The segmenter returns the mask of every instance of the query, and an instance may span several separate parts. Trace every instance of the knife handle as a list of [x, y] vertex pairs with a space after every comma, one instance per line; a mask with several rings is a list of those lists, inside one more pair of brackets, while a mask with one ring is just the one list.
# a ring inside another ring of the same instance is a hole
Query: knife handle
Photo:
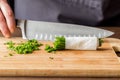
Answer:
[[26, 28], [27, 20], [18, 20], [17, 23], [17, 27], [19, 27], [21, 29], [22, 33], [22, 35], [23, 39], [27, 39], [26, 32]]

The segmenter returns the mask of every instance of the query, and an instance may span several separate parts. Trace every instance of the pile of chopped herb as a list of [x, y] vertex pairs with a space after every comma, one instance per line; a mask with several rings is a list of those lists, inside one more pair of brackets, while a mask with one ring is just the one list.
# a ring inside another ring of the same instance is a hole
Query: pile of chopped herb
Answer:
[[34, 39], [32, 40], [28, 40], [28, 41], [24, 43], [20, 43], [19, 45], [14, 45], [16, 44], [11, 41], [6, 43], [7, 46], [8, 44], [8, 49], [9, 49], [18, 53], [19, 54], [27, 54], [31, 53], [36, 50], [39, 50], [39, 47], [43, 45], [40, 43], [38, 43], [38, 41]]

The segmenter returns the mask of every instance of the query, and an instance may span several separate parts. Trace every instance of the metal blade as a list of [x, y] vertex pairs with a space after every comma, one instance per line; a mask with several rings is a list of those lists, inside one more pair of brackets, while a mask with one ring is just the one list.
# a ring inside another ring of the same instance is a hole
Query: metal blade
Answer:
[[19, 20], [18, 25], [22, 30], [22, 35], [24, 39], [30, 39], [45, 40], [52, 40], [57, 36], [61, 36], [70, 37], [68, 36], [72, 37], [72, 36], [74, 37], [81, 36], [85, 37], [83, 36], [87, 37], [85, 36], [89, 37], [90, 35], [90, 37], [95, 36], [99, 38], [104, 38], [110, 36], [114, 34], [115, 33], [107, 30], [106, 30], [93, 27], [91, 27], [80, 25], [67, 24], [61, 23], [46, 22], [38, 21], [29, 21]]

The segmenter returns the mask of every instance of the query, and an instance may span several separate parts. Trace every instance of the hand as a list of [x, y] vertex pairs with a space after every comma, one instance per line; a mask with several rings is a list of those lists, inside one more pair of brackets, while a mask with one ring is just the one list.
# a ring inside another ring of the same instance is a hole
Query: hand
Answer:
[[0, 0], [0, 31], [2, 32], [3, 36], [8, 37], [12, 36], [11, 35], [11, 33], [13, 33], [15, 29], [15, 20], [14, 15], [8, 3], [7, 4], [7, 0]]

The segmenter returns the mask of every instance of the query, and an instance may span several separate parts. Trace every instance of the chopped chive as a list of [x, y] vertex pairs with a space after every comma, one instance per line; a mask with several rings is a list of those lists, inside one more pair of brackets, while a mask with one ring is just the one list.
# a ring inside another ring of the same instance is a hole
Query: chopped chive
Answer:
[[38, 43], [38, 41], [34, 39], [32, 40], [28, 40], [27, 42], [23, 43], [23, 42], [17, 45], [14, 45], [16, 44], [11, 41], [6, 43], [8, 45], [8, 49], [9, 49], [18, 53], [19, 54], [27, 54], [31, 53], [36, 50], [39, 50], [39, 47], [43, 45], [44, 44]]
[[103, 42], [104, 42], [103, 39], [99, 38], [99, 47], [101, 47]]
[[51, 45], [47, 45], [46, 44], [45, 49], [48, 53], [50, 53], [54, 51], [56, 51], [56, 49], [55, 48], [50, 46]]
[[49, 57], [49, 59], [53, 60], [54, 58], [53, 57]]
[[9, 53], [9, 56], [13, 56], [13, 54]]

